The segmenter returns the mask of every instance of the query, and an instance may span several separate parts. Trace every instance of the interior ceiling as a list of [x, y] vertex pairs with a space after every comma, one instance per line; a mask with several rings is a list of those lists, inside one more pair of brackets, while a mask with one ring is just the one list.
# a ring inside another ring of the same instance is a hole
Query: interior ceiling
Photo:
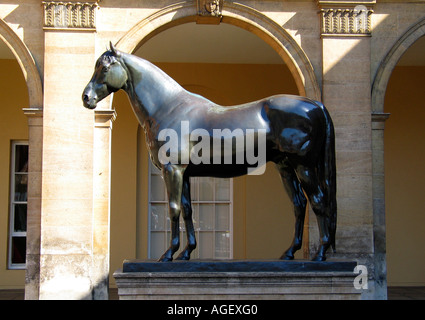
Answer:
[[16, 58], [14, 56], [8, 47], [4, 42], [0, 40], [0, 59], [12, 59]]
[[[217, 63], [262, 64], [282, 64], [283, 60], [274, 50], [257, 36], [243, 29], [228, 24], [212, 25], [197, 25], [194, 23], [187, 23], [166, 30], [153, 37], [142, 46], [136, 53], [138, 55], [148, 60], [155, 62], [170, 62]], [[400, 60], [398, 65], [407, 66], [425, 66], [425, 37], [422, 37], [412, 45]], [[7, 46], [0, 40], [0, 59], [14, 59], [13, 55]]]
[[282, 64], [283, 60], [273, 49], [257, 36], [243, 29], [227, 24], [223, 23], [219, 25], [197, 25], [194, 23], [187, 23], [168, 29], [152, 38], [143, 45], [136, 53], [138, 55], [150, 61], [159, 62], [228, 63], [251, 64]]

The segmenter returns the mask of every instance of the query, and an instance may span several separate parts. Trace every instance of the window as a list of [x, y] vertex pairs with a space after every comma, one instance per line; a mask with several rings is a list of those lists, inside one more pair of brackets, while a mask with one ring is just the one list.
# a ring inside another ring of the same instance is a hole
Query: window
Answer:
[[9, 250], [8, 265], [10, 269], [24, 269], [26, 260], [26, 241], [27, 219], [27, 199], [28, 177], [28, 142], [20, 141], [12, 141], [11, 160], [10, 201], [10, 217], [9, 221], [10, 225], [9, 234]]
[[[232, 246], [232, 188], [233, 184], [232, 179], [220, 179], [204, 177], [195, 177], [191, 179], [191, 191], [193, 218], [195, 232], [197, 240], [197, 248], [191, 253], [191, 259], [229, 259], [233, 257]], [[166, 188], [161, 176], [161, 172], [150, 162], [149, 169], [150, 173], [149, 188], [149, 249], [148, 254], [150, 259], [158, 259], [165, 251], [169, 246], [170, 238], [171, 234], [170, 229], [170, 219], [168, 213], [168, 204]], [[180, 218], [180, 252], [186, 245], [186, 233], [183, 220], [184, 219]], [[179, 252], [175, 253], [176, 258]]]

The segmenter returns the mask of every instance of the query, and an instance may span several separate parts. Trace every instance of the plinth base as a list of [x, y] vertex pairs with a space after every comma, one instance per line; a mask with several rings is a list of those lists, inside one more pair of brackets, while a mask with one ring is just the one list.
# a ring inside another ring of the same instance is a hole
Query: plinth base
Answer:
[[116, 271], [114, 275], [118, 288], [119, 299], [241, 299], [245, 300], [274, 299], [360, 299], [361, 291], [354, 288], [353, 281], [356, 276], [353, 272], [356, 262], [329, 261], [325, 262], [299, 261], [179, 261], [162, 263], [150, 261], [126, 260], [123, 264], [123, 269]]

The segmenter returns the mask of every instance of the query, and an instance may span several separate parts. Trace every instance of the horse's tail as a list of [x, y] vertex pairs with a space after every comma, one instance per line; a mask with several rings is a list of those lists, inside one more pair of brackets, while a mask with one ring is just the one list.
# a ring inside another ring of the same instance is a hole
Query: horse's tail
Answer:
[[328, 228], [330, 236], [330, 244], [334, 252], [336, 251], [335, 242], [335, 238], [337, 219], [336, 181], [336, 173], [335, 140], [335, 135], [333, 123], [329, 113], [323, 104], [319, 102], [318, 104], [323, 111], [326, 124], [326, 134], [324, 144], [322, 148], [322, 156], [323, 162], [319, 167], [319, 174], [324, 185], [323, 185], [325, 194], [329, 208], [328, 215]]

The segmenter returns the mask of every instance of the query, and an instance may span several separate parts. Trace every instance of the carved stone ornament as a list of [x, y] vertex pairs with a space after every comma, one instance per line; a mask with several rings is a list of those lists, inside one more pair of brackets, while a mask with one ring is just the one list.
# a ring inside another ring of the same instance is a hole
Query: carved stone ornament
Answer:
[[44, 9], [44, 28], [47, 29], [51, 28], [54, 29], [72, 29], [95, 30], [96, 26], [96, 10], [99, 4], [92, 2], [73, 2], [51, 1], [43, 1]]
[[220, 17], [222, 13], [223, 1], [224, 0], [197, 0], [198, 14], [202, 16], [205, 16]]
[[321, 9], [320, 13], [321, 15], [322, 31], [321, 29], [322, 35], [371, 35], [372, 28], [371, 25], [371, 17], [373, 10], [367, 8], [364, 6], [360, 5], [353, 8], [345, 8], [337, 9], [331, 8]]

